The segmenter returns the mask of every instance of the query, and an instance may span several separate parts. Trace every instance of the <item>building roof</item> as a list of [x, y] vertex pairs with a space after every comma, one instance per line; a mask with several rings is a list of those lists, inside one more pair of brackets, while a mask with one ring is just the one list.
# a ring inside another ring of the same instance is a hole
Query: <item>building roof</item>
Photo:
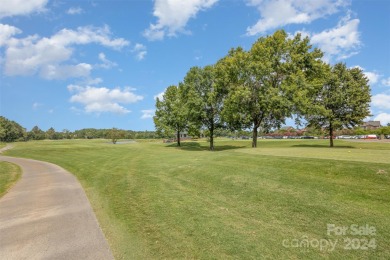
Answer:
[[363, 125], [363, 126], [367, 126], [380, 127], [381, 125], [380, 121], [366, 121], [368, 122], [364, 122]]

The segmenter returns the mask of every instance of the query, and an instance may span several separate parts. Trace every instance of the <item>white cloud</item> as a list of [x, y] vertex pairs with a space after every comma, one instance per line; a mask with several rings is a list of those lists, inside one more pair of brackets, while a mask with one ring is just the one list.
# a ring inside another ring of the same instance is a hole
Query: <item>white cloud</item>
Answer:
[[354, 55], [358, 53], [357, 51], [361, 45], [360, 37], [360, 33], [358, 31], [359, 19], [350, 19], [350, 15], [346, 15], [348, 16], [340, 21], [336, 27], [331, 29], [325, 30], [319, 33], [311, 35], [311, 43], [317, 45], [324, 53], [324, 60], [327, 61], [331, 60], [334, 56], [338, 60], [345, 59]]
[[382, 94], [378, 94], [373, 96], [371, 101], [372, 105], [378, 108], [383, 109], [390, 109], [390, 95]]
[[138, 60], [143, 60], [145, 57], [147, 53], [146, 46], [145, 46], [142, 44], [136, 43], [131, 52], [135, 53], [137, 61]]
[[368, 79], [369, 81], [369, 83], [374, 84], [376, 84], [378, 82], [380, 75], [374, 72], [371, 72], [365, 71], [363, 72]]
[[8, 42], [11, 38], [13, 36], [22, 32], [19, 28], [5, 24], [0, 24], [0, 47], [4, 45], [8, 44]]
[[360, 66], [356, 65], [358, 66], [354, 66], [353, 68], [358, 68], [362, 71], [369, 81], [370, 84], [376, 84], [381, 76], [381, 75], [375, 72], [364, 71], [366, 70]]
[[104, 68], [105, 69], [109, 69], [118, 65], [116, 63], [111, 61], [107, 59], [105, 54], [103, 53], [99, 53], [98, 57], [100, 61], [104, 62], [103, 63], [98, 65], [98, 67]]
[[376, 121], [380, 121], [381, 123], [381, 125], [388, 125], [386, 124], [390, 123], [390, 113], [381, 113], [377, 115], [374, 119]]
[[79, 63], [81, 64], [73, 65], [54, 65], [50, 64], [42, 66], [41, 70], [40, 71], [40, 76], [45, 79], [49, 80], [58, 79], [65, 79], [73, 77], [74, 78], [84, 77], [88, 77], [90, 74], [91, 69], [92, 71], [92, 66], [89, 64], [83, 63]]
[[18, 15], [27, 15], [31, 13], [45, 11], [45, 7], [48, 1], [49, 0], [27, 0], [29, 1], [23, 0], [1, 0], [0, 11], [0, 18], [13, 16]]
[[118, 50], [130, 44], [128, 41], [122, 38], [111, 39], [111, 32], [109, 26], [106, 25], [102, 27], [84, 26], [86, 27], [78, 27], [77, 30], [65, 29], [60, 31], [55, 35], [50, 38], [50, 42], [54, 44], [68, 45], [73, 44], [82, 44], [97, 43], [103, 46], [112, 48]]
[[141, 110], [142, 114], [141, 119], [144, 119], [153, 118], [155, 111], [154, 109], [151, 109], [147, 110]]
[[290, 24], [307, 24], [315, 20], [338, 12], [340, 8], [349, 5], [351, 1], [335, 0], [258, 0], [248, 0], [247, 2], [249, 6], [253, 6], [257, 8], [260, 14], [261, 18], [255, 25], [247, 28], [247, 35], [251, 36], [264, 33], [270, 30]]
[[87, 79], [83, 82], [85, 86], [86, 85], [90, 85], [89, 86], [93, 85], [97, 85], [103, 82], [103, 79], [99, 78], [89, 78]]
[[132, 88], [127, 88], [119, 89], [121, 88], [110, 89], [103, 87], [97, 87], [73, 85], [69, 85], [68, 90], [73, 93], [76, 93], [70, 98], [70, 102], [75, 103], [79, 103], [83, 105], [85, 113], [98, 113], [109, 112], [119, 114], [126, 114], [132, 112], [120, 104], [129, 104], [137, 102], [143, 99], [143, 97], [132, 92]]
[[166, 89], [164, 91], [158, 94], [153, 97], [156, 101], [157, 99], [157, 98], [161, 101], [163, 101], [163, 99]]
[[390, 87], [390, 77], [386, 79], [384, 79], [380, 82], [385, 86], [386, 86]]
[[74, 15], [81, 14], [83, 13], [83, 9], [79, 7], [72, 7], [67, 10], [67, 14]]
[[186, 31], [184, 29], [190, 18], [194, 18], [199, 11], [205, 10], [211, 8], [219, 0], [187, 0], [183, 1], [177, 0], [155, 0], [154, 6], [154, 10], [153, 15], [158, 18], [157, 24], [151, 24], [149, 28], [144, 31], [144, 35], [147, 39], [152, 40], [162, 40], [166, 35], [170, 37], [175, 36], [177, 32], [182, 33]]
[[94, 43], [113, 49], [120, 49], [130, 43], [122, 38], [116, 38], [112, 39], [110, 30], [108, 26], [100, 27], [94, 27], [88, 26], [86, 27], [78, 27], [77, 30], [63, 29], [49, 38], [36, 35], [29, 36], [21, 39], [13, 38], [8, 39], [6, 44], [4, 68], [4, 73], [9, 76], [24, 75], [31, 75], [38, 74], [47, 79], [64, 79], [72, 77], [88, 77], [92, 68], [90, 64], [83, 63], [75, 64], [66, 64], [72, 57], [75, 45], [84, 45]]

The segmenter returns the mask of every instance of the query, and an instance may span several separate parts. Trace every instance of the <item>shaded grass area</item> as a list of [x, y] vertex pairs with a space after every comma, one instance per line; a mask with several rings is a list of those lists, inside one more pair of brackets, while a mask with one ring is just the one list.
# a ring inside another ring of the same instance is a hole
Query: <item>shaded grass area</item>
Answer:
[[[390, 254], [390, 173], [390, 164], [386, 159], [377, 159], [380, 154], [390, 157], [390, 146], [386, 144], [375, 144], [336, 142], [343, 148], [329, 149], [326, 141], [314, 140], [261, 140], [257, 149], [250, 149], [251, 141], [229, 141], [216, 139], [217, 152], [208, 152], [208, 142], [183, 142], [181, 149], [169, 144], [151, 142], [116, 145], [111, 145], [103, 141], [69, 141], [20, 143], [6, 154], [49, 161], [60, 165], [76, 175], [84, 187], [117, 259], [184, 259], [248, 259], [271, 258], [287, 259], [316, 258], [343, 259], [369, 258], [386, 259]], [[334, 224], [338, 226], [363, 225], [369, 224], [377, 229], [376, 236], [336, 236], [327, 234], [327, 224]], [[334, 251], [327, 248], [321, 250], [317, 247], [285, 247], [282, 241], [305, 238], [312, 240], [325, 239], [339, 242]], [[346, 237], [355, 238], [375, 238], [377, 248], [368, 250], [344, 250]], [[362, 154], [353, 152], [365, 151], [368, 159], [361, 161]], [[337, 156], [331, 157], [334, 152]]]
[[0, 198], [5, 195], [6, 192], [17, 182], [21, 175], [21, 169], [16, 165], [8, 162], [0, 161]]

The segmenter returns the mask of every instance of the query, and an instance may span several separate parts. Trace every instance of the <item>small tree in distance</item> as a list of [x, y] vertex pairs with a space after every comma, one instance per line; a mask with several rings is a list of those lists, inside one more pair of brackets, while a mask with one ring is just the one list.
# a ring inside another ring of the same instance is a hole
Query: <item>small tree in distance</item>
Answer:
[[113, 144], [116, 144], [117, 142], [118, 137], [118, 133], [117, 128], [113, 127], [110, 133], [111, 139]]

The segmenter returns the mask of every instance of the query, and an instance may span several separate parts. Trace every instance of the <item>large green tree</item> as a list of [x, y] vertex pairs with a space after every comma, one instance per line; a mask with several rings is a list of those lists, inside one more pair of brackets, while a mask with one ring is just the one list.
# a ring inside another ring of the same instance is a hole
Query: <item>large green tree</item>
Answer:
[[309, 126], [326, 129], [328, 131], [330, 139], [330, 147], [334, 147], [333, 139], [334, 131], [341, 129], [354, 127], [362, 123], [363, 119], [370, 115], [369, 105], [371, 100], [370, 89], [368, 84], [368, 80], [359, 68], [348, 68], [342, 63], [338, 63], [328, 69], [325, 83], [315, 89], [312, 101], [312, 105], [308, 108], [306, 119]]
[[190, 119], [193, 127], [201, 127], [206, 130], [206, 134], [209, 138], [210, 146], [210, 150], [214, 151], [214, 136], [216, 130], [222, 128], [223, 124], [221, 116], [224, 94], [219, 83], [216, 65], [201, 67], [192, 67], [185, 76], [184, 82], [184, 86], [186, 90], [188, 103], [187, 105], [192, 111]]
[[317, 49], [312, 49], [308, 38], [302, 39], [300, 34], [290, 39], [285, 31], [281, 30], [270, 36], [260, 38], [255, 42], [250, 50], [246, 51], [241, 48], [231, 50], [228, 56], [223, 60], [230, 82], [229, 92], [224, 103], [223, 118], [231, 128], [252, 128], [252, 147], [257, 147], [257, 137], [259, 128], [266, 130], [279, 126], [285, 122], [285, 118], [289, 117], [301, 109], [307, 103], [306, 98], [308, 93], [307, 89], [318, 80], [322, 61], [321, 62], [322, 52]]
[[3, 142], [11, 142], [15, 141], [19, 139], [24, 139], [26, 135], [25, 129], [20, 125], [14, 121], [8, 119], [2, 116], [0, 116], [0, 141]]
[[165, 92], [161, 101], [158, 97], [156, 100], [156, 110], [154, 118], [154, 121], [157, 132], [166, 136], [169, 136], [172, 132], [176, 132], [177, 145], [180, 146], [180, 133], [188, 129], [189, 123], [189, 112], [185, 97], [184, 88], [182, 84], [178, 86], [173, 85], [168, 87]]

